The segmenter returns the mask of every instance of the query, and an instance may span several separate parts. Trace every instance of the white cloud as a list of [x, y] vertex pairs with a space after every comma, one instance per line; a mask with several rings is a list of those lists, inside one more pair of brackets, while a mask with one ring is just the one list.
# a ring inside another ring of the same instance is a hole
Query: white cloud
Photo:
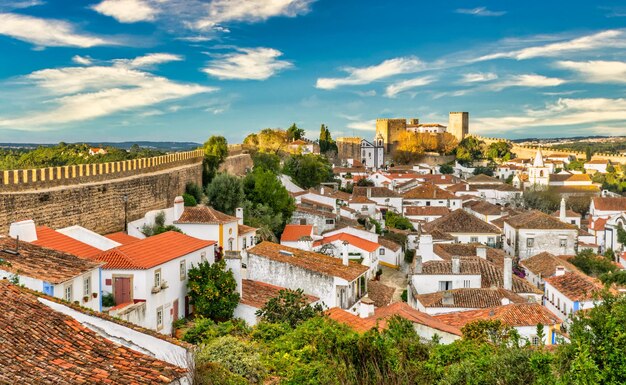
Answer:
[[528, 47], [507, 52], [500, 52], [478, 57], [471, 61], [482, 61], [503, 58], [509, 58], [518, 60], [522, 60], [540, 57], [554, 57], [569, 53], [593, 50], [604, 48], [622, 48], [626, 47], [626, 33], [622, 30], [608, 30], [576, 38], [532, 47]]
[[558, 67], [574, 71], [585, 81], [593, 83], [626, 83], [626, 62], [612, 61], [588, 61], [584, 62], [564, 61], [560, 61], [556, 63]]
[[457, 13], [471, 15], [475, 16], [490, 17], [494, 17], [501, 16], [507, 13], [505, 12], [507, 11], [493, 11], [489, 10], [485, 7], [475, 7], [477, 8], [468, 9], [464, 9], [462, 8], [455, 11]]
[[72, 61], [77, 64], [82, 65], [91, 65], [92, 63], [92, 59], [90, 58], [91, 57], [85, 56], [76, 55], [72, 57]]
[[7, 1], [0, 1], [0, 10], [11, 10], [28, 8], [45, 4], [45, 2], [38, 0], [17, 0], [11, 1], [5, 0]]
[[462, 78], [462, 82], [466, 83], [470, 83], [483, 82], [494, 80], [498, 78], [497, 74], [493, 73], [483, 73], [479, 72], [477, 73], [470, 73], [464, 74]]
[[502, 131], [530, 127], [571, 126], [583, 124], [595, 124], [603, 122], [623, 122], [626, 118], [626, 99], [622, 98], [615, 99], [605, 98], [583, 98], [579, 99], [563, 98], [554, 103], [546, 105], [543, 109], [528, 109], [523, 115], [479, 118], [474, 125], [478, 131]]
[[435, 78], [430, 76], [423, 77], [419, 77], [411, 79], [401, 81], [390, 85], [386, 88], [385, 92], [385, 96], [392, 98], [398, 94], [411, 89], [422, 86], [430, 84], [435, 81]]
[[223, 55], [208, 63], [207, 67], [202, 70], [210, 75], [219, 79], [236, 79], [243, 80], [247, 79], [256, 80], [265, 80], [283, 70], [293, 67], [292, 62], [276, 59], [282, 55], [282, 52], [271, 48], [257, 47], [259, 48], [238, 48], [236, 52]]
[[372, 66], [359, 68], [349, 67], [344, 68], [343, 71], [348, 73], [348, 77], [338, 78], [318, 78], [316, 84], [317, 88], [329, 90], [342, 86], [349, 85], [361, 85], [368, 84], [374, 81], [401, 74], [414, 73], [425, 69], [425, 63], [415, 57], [400, 57], [386, 60], [379, 64]]
[[376, 120], [369, 120], [365, 121], [353, 121], [347, 124], [347, 127], [351, 129], [357, 130], [368, 131], [375, 131], [376, 125]]
[[34, 44], [41, 47], [75, 47], [86, 48], [103, 45], [113, 45], [117, 44], [111, 40], [91, 35], [78, 33], [72, 24], [61, 20], [45, 19], [29, 16], [10, 13], [0, 13], [0, 34], [9, 36], [13, 38]]
[[24, 130], [39, 131], [61, 124], [92, 119], [124, 111], [134, 110], [156, 105], [166, 101], [179, 99], [202, 93], [212, 92], [217, 89], [194, 84], [181, 83], [140, 70], [114, 64], [106, 66], [68, 67], [36, 71], [24, 77], [27, 84], [45, 92], [42, 101], [37, 104], [54, 107], [37, 111], [29, 111], [20, 117], [0, 119], [0, 126]]
[[165, 53], [154, 53], [131, 59], [120, 59], [114, 60], [114, 63], [119, 66], [125, 66], [131, 68], [149, 68], [155, 65], [163, 63], [175, 61], [179, 61], [184, 60], [182, 56], [173, 54]]
[[551, 87], [560, 85], [566, 82], [565, 80], [558, 78], [552, 78], [541, 75], [533, 74], [523, 74], [521, 75], [513, 75], [499, 82], [493, 83], [487, 86], [487, 89], [495, 91], [499, 91], [506, 88], [513, 87], [529, 87], [533, 88], [544, 87]]
[[206, 15], [201, 17], [193, 25], [195, 28], [203, 30], [213, 28], [221, 23], [236, 21], [254, 22], [258, 21], [262, 21], [275, 16], [281, 16], [294, 17], [298, 15], [305, 14], [310, 10], [309, 6], [315, 0], [213, 0], [206, 6], [207, 10]]
[[155, 8], [147, 1], [141, 0], [105, 0], [100, 3], [92, 7], [95, 11], [104, 15], [112, 17], [122, 23], [132, 23], [144, 21], [154, 21], [159, 10]]

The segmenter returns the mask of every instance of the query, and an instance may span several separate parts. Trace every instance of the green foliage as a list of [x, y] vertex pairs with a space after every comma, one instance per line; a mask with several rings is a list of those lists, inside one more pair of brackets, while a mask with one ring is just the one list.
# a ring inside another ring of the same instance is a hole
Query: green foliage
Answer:
[[275, 174], [279, 174], [281, 170], [281, 160], [279, 156], [271, 153], [257, 152], [253, 157], [253, 162], [255, 170], [261, 169], [266, 171], [270, 171]]
[[525, 190], [523, 196], [523, 202], [525, 208], [534, 209], [550, 214], [559, 209], [560, 205], [561, 195], [549, 188], [542, 190]]
[[209, 341], [222, 336], [229, 335], [240, 337], [246, 337], [251, 331], [242, 319], [235, 319], [224, 322], [216, 323], [210, 319], [199, 316], [194, 319], [194, 326], [186, 331], [183, 337], [184, 341], [194, 344], [198, 344]]
[[336, 154], [338, 152], [337, 146], [335, 142], [332, 138], [328, 127], [323, 124], [321, 126], [319, 140], [320, 152], [321, 154], [334, 153]]
[[225, 213], [229, 215], [234, 215], [237, 208], [242, 206], [245, 199], [242, 179], [234, 175], [226, 173], [219, 173], [206, 187], [206, 195], [211, 206], [217, 210]]
[[173, 225], [165, 225], [165, 212], [162, 211], [156, 214], [154, 224], [149, 224], [147, 223], [142, 226], [141, 231], [146, 237], [157, 235], [169, 231], [175, 231], [181, 233], [183, 232], [177, 227]]
[[197, 202], [194, 196], [186, 193], [184, 193], [182, 197], [183, 197], [185, 207], [192, 207], [197, 206]]
[[626, 286], [626, 270], [616, 270], [618, 271], [609, 272], [602, 274], [599, 278], [603, 283], [607, 285], [616, 284], [620, 286]]
[[512, 146], [511, 142], [499, 141], [490, 144], [487, 148], [485, 152], [485, 156], [489, 159], [495, 161], [497, 160], [502, 161], [507, 161], [516, 156], [511, 153]]
[[583, 172], [584, 170], [584, 162], [577, 159], [577, 160], [572, 161], [566, 165], [566, 170], [575, 171], [579, 171]]
[[317, 186], [321, 183], [326, 182], [330, 182], [334, 180], [332, 166], [325, 157], [314, 154], [306, 154], [304, 155], [293, 155], [286, 159], [283, 169], [283, 173], [290, 176], [297, 185], [304, 189], [306, 189]]
[[569, 260], [570, 262], [586, 274], [595, 277], [599, 277], [610, 272], [614, 272], [618, 269], [616, 265], [612, 263], [612, 261], [603, 256], [598, 256], [591, 249], [586, 249], [577, 253], [575, 257]]
[[516, 330], [506, 325], [501, 320], [495, 319], [490, 320], [479, 320], [471, 322], [463, 326], [461, 330], [463, 334], [463, 339], [483, 343], [489, 342], [497, 344], [507, 343], [512, 340], [514, 341], [513, 346], [517, 345], [516, 341], [519, 337]]
[[448, 164], [444, 164], [440, 166], [439, 170], [441, 174], [453, 174], [454, 170], [452, 165]]
[[289, 141], [298, 140], [303, 138], [305, 133], [305, 130], [298, 127], [297, 127], [296, 123], [294, 123], [286, 130], [287, 136], [287, 140]]
[[412, 264], [415, 256], [415, 250], [412, 250], [407, 248], [405, 251], [404, 256], [404, 261], [408, 264]]
[[228, 145], [226, 139], [222, 136], [216, 136], [212, 136], [204, 143], [203, 148], [205, 155], [203, 163], [203, 185], [207, 185], [214, 177], [221, 163], [225, 160], [228, 155]]
[[323, 308], [321, 304], [309, 305], [307, 299], [302, 289], [292, 290], [286, 289], [280, 290], [277, 297], [271, 299], [260, 309], [255, 313], [264, 321], [270, 323], [285, 323], [289, 325], [293, 328], [302, 322], [306, 320], [323, 314]]
[[245, 378], [249, 383], [256, 384], [261, 384], [266, 376], [266, 371], [261, 362], [260, 354], [254, 346], [235, 337], [229, 335], [217, 338], [210, 342], [201, 346], [196, 356], [196, 362], [199, 364], [210, 362], [218, 363], [231, 372]]
[[626, 230], [624, 230], [623, 226], [620, 224], [617, 230], [617, 239], [620, 244], [625, 245], [626, 245]]
[[267, 236], [271, 234], [278, 235], [281, 233], [286, 223], [291, 217], [292, 213], [295, 208], [295, 202], [278, 178], [278, 176], [271, 171], [262, 169], [256, 169], [244, 178], [243, 183], [244, 193], [246, 201], [244, 207], [247, 214], [245, 218], [245, 224], [251, 226], [262, 229]]
[[197, 203], [198, 203], [202, 202], [204, 195], [202, 189], [202, 187], [192, 182], [188, 182], [186, 185], [185, 189], [185, 193], [189, 194], [189, 195], [193, 196]]
[[414, 230], [413, 226], [409, 219], [405, 217], [390, 210], [388, 210], [385, 216], [385, 223], [387, 227], [395, 228], [402, 230]]
[[201, 362], [195, 364], [195, 370], [193, 378], [193, 385], [248, 385], [249, 383], [246, 379], [241, 376], [231, 372], [218, 363], [210, 362]]
[[476, 166], [473, 172], [474, 175], [480, 175], [482, 174], [493, 177], [494, 175], [494, 169], [493, 167], [483, 166]]
[[405, 288], [401, 294], [401, 299], [403, 302], [407, 302], [408, 300], [408, 290], [406, 289]]
[[369, 222], [375, 226], [375, 232], [380, 235], [382, 234], [383, 230], [382, 224], [376, 220], [372, 218], [369, 218]]
[[470, 136], [463, 139], [459, 144], [456, 150], [456, 158], [459, 163], [466, 166], [471, 165], [476, 161], [483, 158], [483, 148], [485, 144], [484, 142], [477, 139], [474, 137]]
[[115, 299], [112, 293], [106, 293], [102, 295], [102, 306], [105, 307], [112, 307], [116, 305], [115, 300]]
[[237, 284], [231, 270], [226, 270], [226, 264], [224, 259], [211, 264], [207, 261], [191, 268], [188, 272], [188, 293], [190, 298], [190, 302], [194, 307], [196, 314], [215, 320], [227, 320], [232, 318], [234, 310], [239, 301], [239, 294], [237, 291]]

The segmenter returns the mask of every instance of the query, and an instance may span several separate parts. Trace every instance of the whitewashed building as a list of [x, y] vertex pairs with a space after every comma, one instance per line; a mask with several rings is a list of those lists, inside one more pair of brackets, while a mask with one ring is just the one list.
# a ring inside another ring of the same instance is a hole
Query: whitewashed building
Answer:
[[578, 239], [578, 228], [574, 225], [561, 222], [559, 219], [538, 211], [530, 211], [525, 213], [512, 216], [508, 216], [504, 218], [504, 238], [503, 247], [506, 253], [512, 256], [518, 257], [523, 260], [539, 253], [546, 252], [557, 255], [571, 255], [576, 254]]

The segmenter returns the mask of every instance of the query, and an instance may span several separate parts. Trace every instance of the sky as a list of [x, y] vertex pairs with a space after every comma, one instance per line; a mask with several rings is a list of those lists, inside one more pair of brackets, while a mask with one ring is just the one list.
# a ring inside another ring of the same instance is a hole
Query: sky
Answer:
[[306, 130], [308, 138], [316, 138], [321, 124], [327, 124], [333, 136], [373, 137], [376, 118], [419, 118], [421, 122], [446, 124], [449, 111], [469, 111], [471, 133], [509, 138], [578, 136], [585, 135], [626, 135], [626, 1], [566, 1], [272, 0], [103, 0], [96, 1], [46, 0], [0, 0], [0, 142], [127, 141], [139, 140], [203, 142], [212, 135], [224, 135], [231, 144], [241, 142], [246, 135], [264, 128], [286, 128], [293, 123]]

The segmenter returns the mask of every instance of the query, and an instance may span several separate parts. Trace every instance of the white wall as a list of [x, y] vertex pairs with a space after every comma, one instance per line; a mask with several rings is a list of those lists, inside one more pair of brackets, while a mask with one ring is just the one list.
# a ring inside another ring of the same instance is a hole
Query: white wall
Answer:
[[[481, 288], [481, 274], [435, 274], [431, 275], [427, 274], [416, 274], [411, 277], [413, 286], [418, 294], [425, 294], [434, 293], [439, 291], [439, 281], [452, 281], [452, 289], [469, 288]], [[469, 281], [469, 286], [465, 286], [465, 281]]]

